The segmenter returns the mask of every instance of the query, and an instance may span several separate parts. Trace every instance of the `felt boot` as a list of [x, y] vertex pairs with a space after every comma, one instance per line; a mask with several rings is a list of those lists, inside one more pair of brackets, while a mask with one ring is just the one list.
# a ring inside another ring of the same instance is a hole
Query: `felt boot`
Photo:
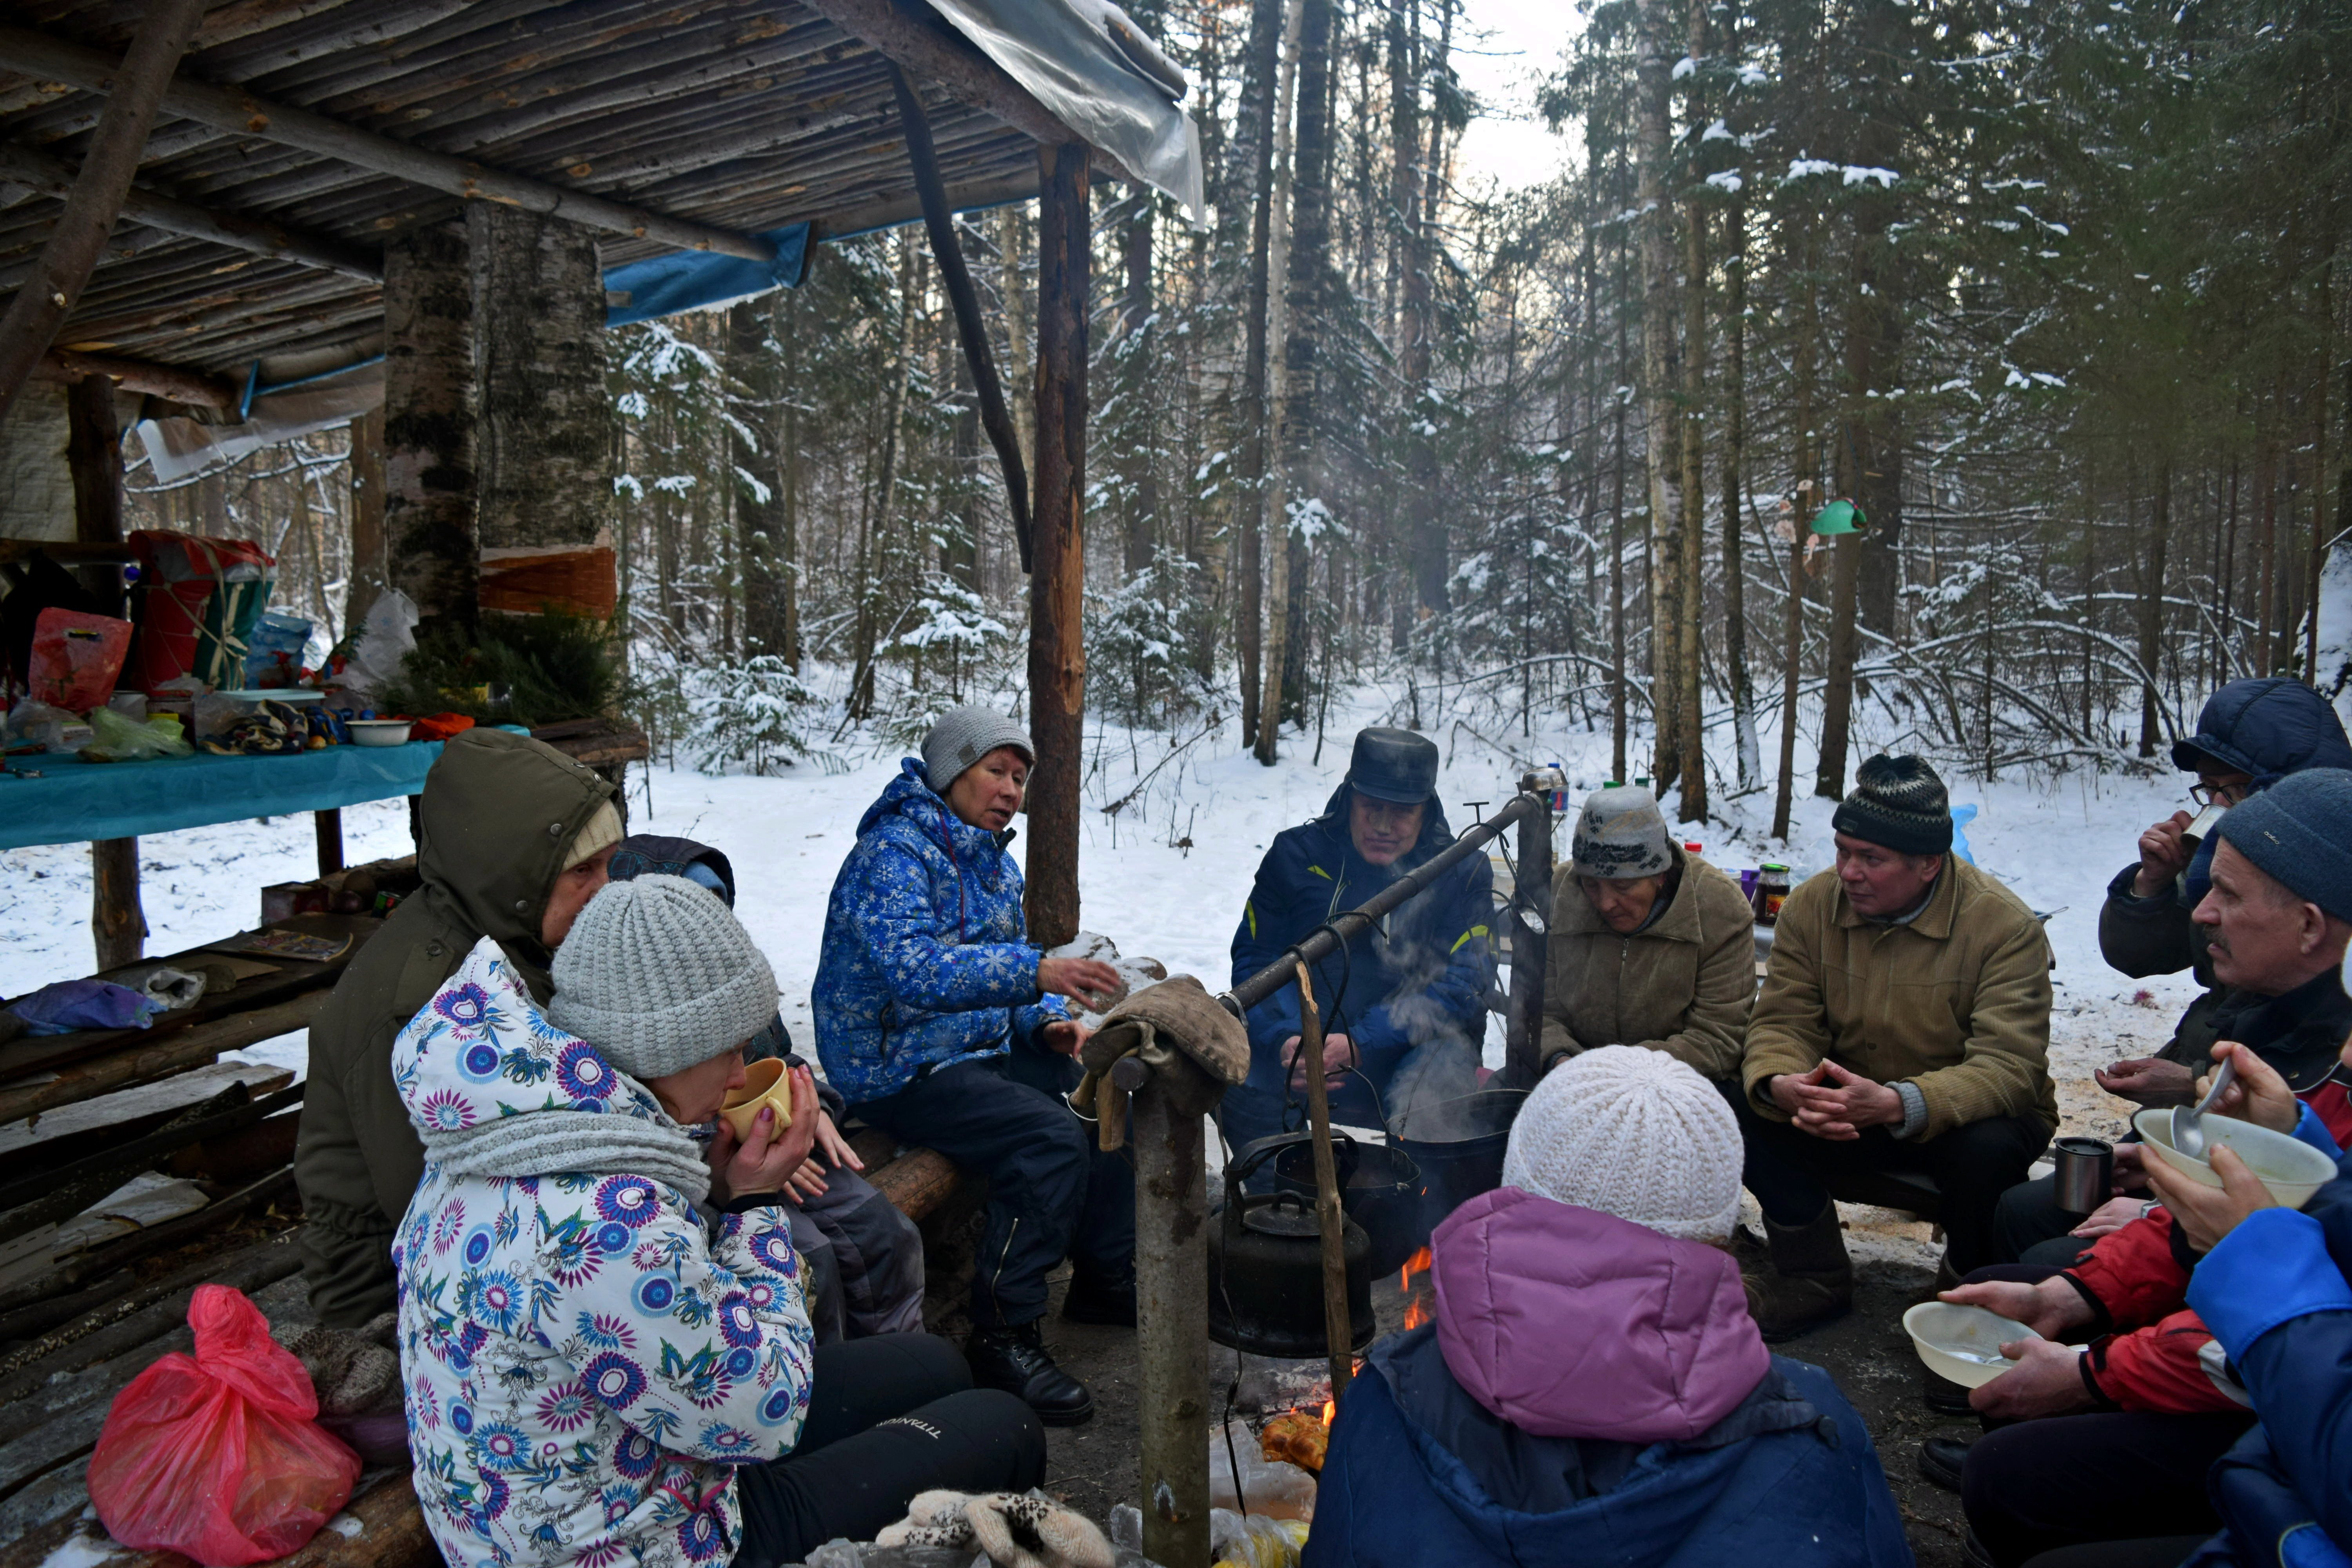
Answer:
[[1853, 1274], [1834, 1203], [1828, 1203], [1813, 1220], [1801, 1226], [1786, 1227], [1763, 1218], [1769, 1267], [1742, 1274], [1750, 1310], [1766, 1342], [1789, 1340], [1846, 1314], [1853, 1303]]

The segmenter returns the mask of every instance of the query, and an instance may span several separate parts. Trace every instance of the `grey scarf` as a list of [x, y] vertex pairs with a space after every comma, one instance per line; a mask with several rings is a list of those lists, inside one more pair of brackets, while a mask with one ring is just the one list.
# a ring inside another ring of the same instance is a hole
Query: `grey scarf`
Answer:
[[[680, 1125], [657, 1110], [650, 1118], [618, 1110], [605, 1112], [550, 1109], [500, 1117], [459, 1131], [420, 1130], [428, 1161], [451, 1173], [509, 1178], [537, 1177], [574, 1173], [625, 1173], [642, 1175], [677, 1188], [697, 1205], [707, 1200], [711, 1175], [699, 1146]], [[618, 1105], [637, 1086], [625, 1083]]]

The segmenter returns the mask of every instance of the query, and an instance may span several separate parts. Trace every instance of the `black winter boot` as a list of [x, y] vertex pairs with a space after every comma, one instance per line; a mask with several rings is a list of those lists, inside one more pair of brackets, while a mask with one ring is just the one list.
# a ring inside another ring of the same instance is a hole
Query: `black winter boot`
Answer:
[[1084, 1384], [1060, 1369], [1043, 1348], [1040, 1323], [1034, 1320], [1025, 1324], [974, 1329], [964, 1348], [977, 1386], [1010, 1392], [1029, 1405], [1045, 1426], [1075, 1426], [1087, 1421], [1094, 1412], [1091, 1395]]
[[1061, 1314], [1065, 1320], [1082, 1323], [1132, 1328], [1137, 1324], [1137, 1300], [1135, 1278], [1131, 1268], [1120, 1274], [1077, 1268], [1066, 1295]]
[[1790, 1340], [1845, 1314], [1853, 1304], [1853, 1276], [1833, 1201], [1811, 1223], [1786, 1228], [1764, 1217], [1769, 1265], [1743, 1275], [1750, 1312], [1767, 1343]]

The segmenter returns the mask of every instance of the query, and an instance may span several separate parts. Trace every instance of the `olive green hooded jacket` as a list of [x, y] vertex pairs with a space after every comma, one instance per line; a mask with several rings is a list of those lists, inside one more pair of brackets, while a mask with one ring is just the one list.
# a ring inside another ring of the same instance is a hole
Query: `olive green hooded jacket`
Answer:
[[302, 1240], [304, 1268], [314, 1310], [328, 1326], [356, 1327], [396, 1304], [391, 1239], [423, 1173], [423, 1147], [394, 1089], [390, 1061], [394, 1038], [485, 934], [496, 939], [539, 1003], [549, 999], [551, 954], [539, 937], [545, 906], [574, 840], [614, 787], [592, 770], [541, 742], [508, 731], [476, 728], [451, 740], [428, 774], [418, 810], [420, 891], [403, 902], [352, 961], [309, 1034], [309, 1084], [294, 1164], [309, 1225]]
[[1671, 1054], [1713, 1081], [1737, 1080], [1755, 988], [1754, 911], [1734, 880], [1721, 870], [1670, 845], [1681, 879], [1669, 905], [1644, 931], [1623, 936], [1608, 927], [1567, 867], [1556, 874], [1545, 983], [1540, 1058], [1547, 1071], [1561, 1058], [1612, 1044], [1640, 1046]]

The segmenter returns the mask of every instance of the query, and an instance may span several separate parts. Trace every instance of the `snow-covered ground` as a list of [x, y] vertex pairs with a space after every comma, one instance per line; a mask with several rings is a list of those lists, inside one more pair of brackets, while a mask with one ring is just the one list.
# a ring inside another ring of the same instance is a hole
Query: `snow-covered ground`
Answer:
[[[1261, 853], [1275, 833], [1318, 813], [1346, 768], [1349, 730], [1335, 723], [1318, 764], [1311, 737], [1286, 742], [1284, 761], [1269, 769], [1249, 758], [1232, 722], [1187, 745], [1154, 774], [1147, 790], [1115, 816], [1100, 810], [1167, 757], [1169, 738], [1116, 732], [1095, 748], [1081, 851], [1083, 921], [1130, 955], [1149, 955], [1218, 985], [1228, 977], [1228, 944]], [[2095, 919], [2105, 882], [2130, 858], [2139, 830], [2182, 802], [2186, 777], [2171, 773], [2154, 779], [2071, 775], [2055, 787], [1951, 778], [1953, 801], [1981, 808], [1966, 833], [1978, 860], [2050, 919], [2057, 963], [2053, 1067], [2069, 1122], [2084, 1130], [2121, 1131], [2123, 1105], [2098, 1093], [2086, 1076], [2093, 1065], [2158, 1047], [2194, 991], [2186, 975], [2135, 983], [2106, 968], [2096, 952]], [[711, 776], [673, 768], [632, 773], [633, 824], [643, 829], [701, 837], [729, 853], [742, 882], [740, 912], [771, 957], [783, 989], [785, 1018], [803, 1042], [825, 899], [860, 816], [897, 767], [897, 752], [869, 754], [831, 775], [809, 765], [779, 777]], [[153, 953], [228, 935], [256, 921], [260, 886], [310, 875], [314, 852], [310, 821], [298, 817], [191, 829], [142, 839], [142, 889]], [[68, 845], [0, 852], [0, 995], [89, 971], [90, 879], [86, 847]], [[1786, 849], [1769, 840], [1769, 791], [1727, 802], [1713, 825], [1686, 830], [1715, 863], [1734, 868], [1785, 858], [1802, 874], [1828, 862], [1831, 802], [1804, 798]], [[1473, 816], [1465, 802], [1507, 799], [1520, 764], [1464, 727], [1433, 733], [1444, 752], [1441, 797], [1457, 826]], [[1510, 742], [1519, 758], [1563, 763], [1580, 795], [1605, 776], [1608, 736], [1565, 729]], [[405, 806], [391, 801], [345, 811], [348, 854], [352, 862], [408, 850]], [[262, 1047], [257, 1054], [299, 1068], [299, 1037]]]

